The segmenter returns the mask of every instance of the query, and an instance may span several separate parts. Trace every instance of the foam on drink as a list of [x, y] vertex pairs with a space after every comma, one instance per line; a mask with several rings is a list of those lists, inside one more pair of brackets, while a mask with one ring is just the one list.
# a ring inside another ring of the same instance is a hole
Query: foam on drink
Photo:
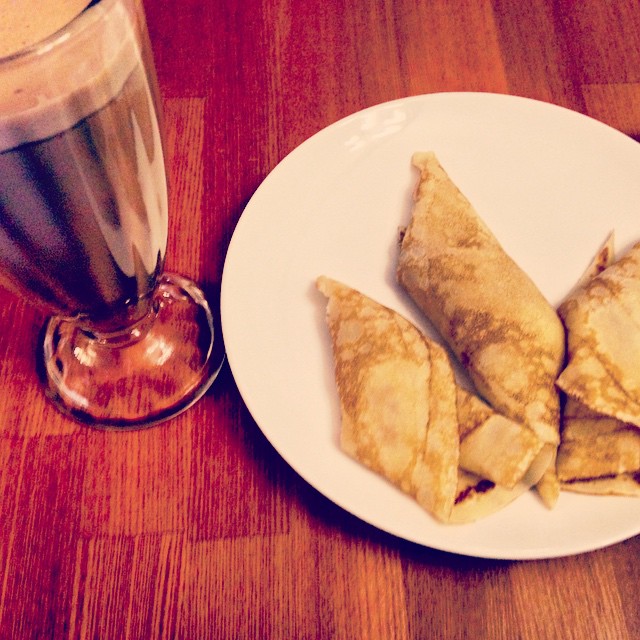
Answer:
[[83, 11], [89, 3], [89, 0], [0, 0], [0, 54], [0, 58], [13, 54], [37, 43], [47, 38], [66, 25]]

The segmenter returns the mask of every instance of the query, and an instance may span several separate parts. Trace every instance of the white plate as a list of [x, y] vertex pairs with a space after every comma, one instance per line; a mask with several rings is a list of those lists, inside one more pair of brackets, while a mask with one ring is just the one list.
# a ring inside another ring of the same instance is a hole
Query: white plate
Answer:
[[325, 302], [313, 283], [320, 273], [336, 278], [404, 314], [428, 332], [426, 323], [394, 281], [398, 228], [408, 223], [415, 176], [409, 161], [415, 150], [432, 150], [505, 247], [554, 305], [570, 290], [610, 230], [615, 228], [617, 248], [622, 251], [640, 237], [640, 145], [616, 130], [570, 110], [527, 99], [495, 94], [445, 93], [407, 98], [375, 106], [337, 122], [305, 141], [279, 164], [256, 191], [240, 219], [228, 249], [223, 276], [221, 306], [224, 339], [232, 372], [249, 411], [272, 445], [301, 476], [332, 501], [373, 526], [410, 541], [449, 552], [489, 558], [528, 559], [568, 555], [600, 548], [640, 533], [640, 499], [562, 494], [555, 510], [548, 511], [531, 491], [502, 511], [476, 523], [457, 526], [440, 525], [407, 496], [342, 453], [338, 447], [339, 413], [329, 338], [324, 322]]

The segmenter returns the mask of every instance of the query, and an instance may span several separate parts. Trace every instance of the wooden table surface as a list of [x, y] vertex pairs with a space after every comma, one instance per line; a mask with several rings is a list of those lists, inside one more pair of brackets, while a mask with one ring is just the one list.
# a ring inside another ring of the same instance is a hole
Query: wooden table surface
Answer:
[[[640, 536], [592, 553], [559, 559], [517, 562], [475, 559], [439, 552], [391, 537], [345, 513], [299, 478], [274, 450], [246, 410], [227, 365], [207, 397], [186, 413], [156, 428], [126, 433], [94, 431], [64, 418], [44, 399], [33, 355], [44, 316], [7, 293], [0, 312], [0, 638], [254, 638], [269, 639], [362, 638], [585, 639], [630, 640], [640, 638], [638, 595]], [[640, 141], [640, 6], [636, 0], [527, 0], [396, 0], [317, 2], [310, 0], [183, 0], [179, 3], [145, 1], [165, 111], [172, 208], [167, 267], [199, 280], [214, 299], [220, 284], [225, 251], [239, 216], [258, 185], [285, 155], [318, 130], [355, 111], [394, 98], [440, 91], [484, 91], [515, 94], [555, 103], [598, 118]]]

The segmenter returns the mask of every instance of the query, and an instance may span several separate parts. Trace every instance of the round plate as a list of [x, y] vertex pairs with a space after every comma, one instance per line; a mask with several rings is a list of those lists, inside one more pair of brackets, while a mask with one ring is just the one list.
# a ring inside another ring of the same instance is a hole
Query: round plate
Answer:
[[429, 333], [429, 327], [395, 281], [399, 229], [409, 222], [412, 193], [417, 177], [409, 162], [413, 151], [433, 150], [454, 181], [468, 197], [509, 254], [520, 264], [554, 306], [568, 293], [612, 229], [619, 254], [640, 238], [640, 146], [627, 136], [586, 116], [546, 103], [505, 95], [466, 93], [445, 93], [412, 97], [375, 106], [337, 122], [305, 141], [279, 164], [256, 191], [240, 219], [228, 249], [223, 276], [221, 307], [224, 339], [232, 372], [249, 411], [272, 445], [301, 476], [332, 501], [373, 526], [410, 541], [446, 551], [486, 558], [527, 559], [571, 555], [612, 544], [640, 533], [640, 499], [587, 496], [563, 492], [556, 507], [549, 511], [531, 491], [503, 510], [473, 524], [443, 526], [392, 485], [345, 455], [338, 446], [340, 419], [329, 336], [324, 322], [325, 300], [315, 289], [315, 279], [322, 274], [335, 278], [398, 311]]

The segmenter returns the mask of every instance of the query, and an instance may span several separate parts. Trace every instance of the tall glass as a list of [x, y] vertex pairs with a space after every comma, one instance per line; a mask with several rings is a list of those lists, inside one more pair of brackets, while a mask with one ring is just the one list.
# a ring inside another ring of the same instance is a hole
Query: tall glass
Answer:
[[125, 428], [149, 425], [172, 416], [191, 405], [206, 391], [218, 372], [223, 356], [214, 328], [213, 314], [201, 290], [187, 278], [163, 272], [168, 224], [168, 205], [159, 101], [142, 0], [99, 0], [46, 40], [0, 59], [0, 277], [4, 284], [23, 293], [30, 301], [46, 306], [53, 314], [46, 327], [41, 350], [47, 393], [67, 414], [97, 426]]

